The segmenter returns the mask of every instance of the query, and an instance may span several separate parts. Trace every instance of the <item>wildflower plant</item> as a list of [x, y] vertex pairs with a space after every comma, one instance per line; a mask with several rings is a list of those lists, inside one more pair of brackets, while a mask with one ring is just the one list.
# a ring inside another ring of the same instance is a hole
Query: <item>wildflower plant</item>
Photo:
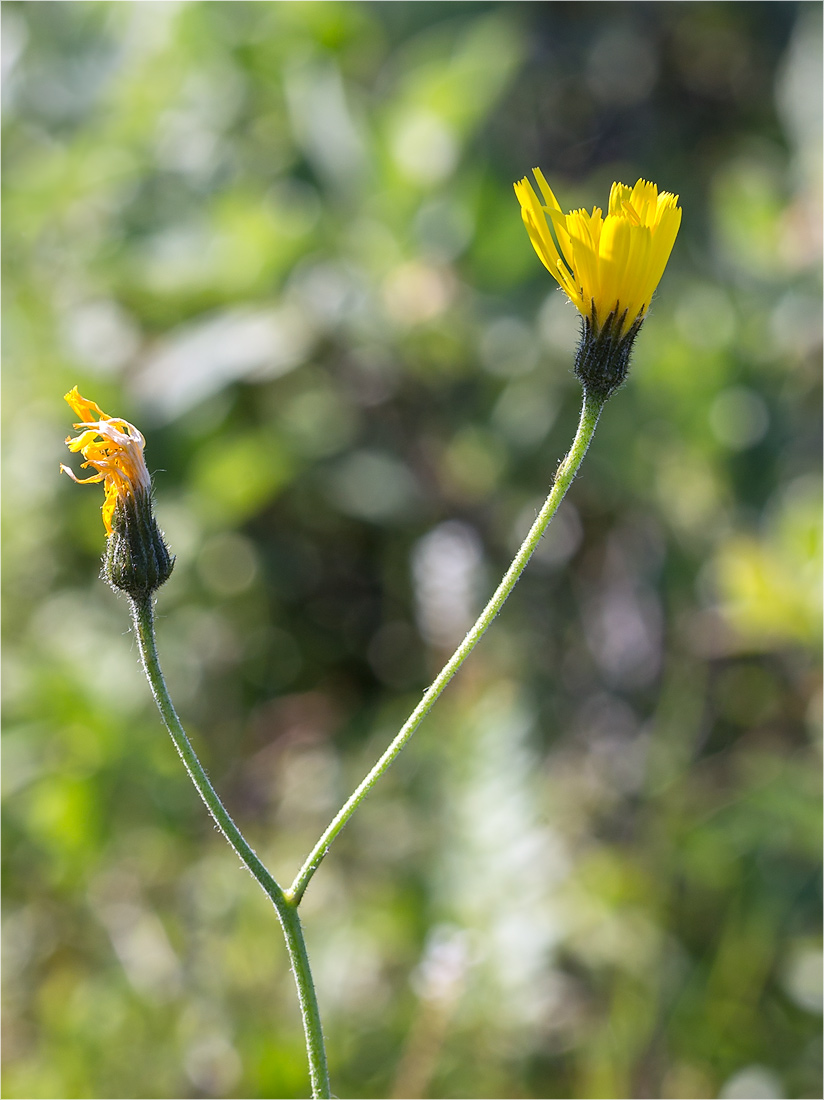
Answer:
[[101, 575], [115, 588], [127, 593], [143, 666], [162, 717], [192, 781], [222, 833], [270, 899], [281, 924], [292, 965], [303, 1021], [313, 1098], [331, 1097], [321, 1020], [298, 909], [306, 889], [333, 842], [373, 786], [393, 762], [503, 606], [567, 492], [586, 454], [604, 405], [625, 380], [633, 346], [670, 255], [682, 219], [677, 197], [641, 179], [632, 187], [613, 183], [606, 218], [598, 207], [564, 214], [540, 170], [534, 170], [540, 196], [525, 177], [514, 185], [528, 234], [541, 260], [582, 315], [582, 331], [573, 369], [584, 387], [580, 420], [572, 445], [558, 467], [545, 502], [511, 564], [477, 620], [418, 703], [386, 751], [329, 824], [288, 888], [277, 882], [252, 849], [218, 797], [178, 718], [161, 670], [154, 629], [154, 593], [170, 577], [174, 562], [153, 515], [151, 479], [144, 458], [145, 437], [130, 422], [108, 415], [74, 388], [64, 397], [80, 420], [74, 424], [79, 434], [65, 440], [71, 452], [80, 453], [91, 476], [79, 479], [68, 466], [60, 467], [77, 482], [104, 484], [103, 522], [108, 540]]

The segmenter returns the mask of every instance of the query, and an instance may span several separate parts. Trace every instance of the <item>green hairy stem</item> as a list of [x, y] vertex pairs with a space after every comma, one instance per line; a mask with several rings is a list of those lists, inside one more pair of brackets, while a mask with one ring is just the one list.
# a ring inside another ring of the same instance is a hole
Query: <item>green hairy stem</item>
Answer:
[[295, 904], [286, 897], [282, 889], [252, 849], [217, 795], [181, 724], [170, 697], [160, 665], [157, 650], [151, 597], [131, 601], [134, 625], [144, 669], [163, 720], [194, 785], [219, 829], [271, 901], [277, 913], [286, 940], [302, 1013], [309, 1065], [313, 1098], [325, 1100], [331, 1096], [324, 1043], [319, 1011], [301, 925]]
[[310, 881], [334, 841], [373, 786], [393, 762], [500, 611], [538, 545], [576, 475], [590, 443], [606, 398], [585, 392], [579, 424], [572, 446], [558, 467], [549, 495], [504, 577], [469, 632], [424, 695], [388, 748], [331, 822], [307, 858], [289, 889], [284, 890], [261, 862], [229, 814], [211, 784], [179, 720], [166, 687], [157, 652], [151, 595], [131, 599], [133, 620], [143, 665], [161, 715], [194, 785], [218, 827], [273, 904], [285, 936], [297, 988], [304, 1027], [313, 1098], [331, 1098], [321, 1021], [304, 938], [297, 910]]
[[560, 464], [548, 497], [501, 582], [471, 629], [424, 695], [386, 751], [341, 809], [316, 844], [286, 894], [287, 898], [299, 903], [311, 879], [335, 838], [345, 826], [366, 795], [388, 768], [412, 736], [439, 696], [496, 617], [515, 585], [561, 503], [583, 460], [597, 425], [604, 400], [590, 397], [585, 393], [578, 429], [571, 448]]

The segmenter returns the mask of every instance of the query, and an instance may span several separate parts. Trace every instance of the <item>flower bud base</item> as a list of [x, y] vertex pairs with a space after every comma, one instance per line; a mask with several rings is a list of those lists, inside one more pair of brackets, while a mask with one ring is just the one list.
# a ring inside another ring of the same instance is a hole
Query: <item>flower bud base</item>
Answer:
[[106, 552], [103, 560], [102, 575], [112, 587], [123, 591], [136, 600], [144, 599], [163, 584], [171, 574], [175, 560], [167, 546], [154, 517], [151, 492], [140, 492], [118, 500], [112, 522], [112, 533], [108, 538]]
[[620, 314], [613, 310], [602, 325], [598, 325], [594, 305], [591, 317], [583, 317], [581, 338], [576, 353], [574, 372], [588, 394], [605, 402], [623, 383], [627, 377], [633, 344], [643, 322], [643, 315], [639, 316], [627, 330], [623, 331], [626, 313]]

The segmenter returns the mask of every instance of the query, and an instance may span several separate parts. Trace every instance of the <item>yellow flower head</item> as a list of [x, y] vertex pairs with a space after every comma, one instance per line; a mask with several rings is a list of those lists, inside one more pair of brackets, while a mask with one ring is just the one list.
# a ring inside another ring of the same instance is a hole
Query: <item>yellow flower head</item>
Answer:
[[77, 437], [67, 437], [66, 443], [71, 451], [83, 453], [83, 468], [94, 468], [95, 474], [80, 480], [69, 467], [61, 464], [61, 469], [78, 483], [103, 482], [105, 491], [102, 515], [108, 537], [113, 533], [112, 521], [117, 503], [139, 495], [151, 493], [151, 481], [143, 455], [145, 440], [140, 431], [125, 420], [107, 416], [96, 403], [81, 396], [75, 386], [64, 398], [81, 421], [73, 426], [83, 431]]
[[635, 322], [642, 319], [664, 271], [682, 220], [677, 196], [666, 192], [659, 193], [655, 184], [640, 179], [633, 188], [613, 182], [606, 219], [596, 206], [591, 213], [581, 209], [564, 214], [539, 168], [533, 171], [543, 199], [543, 203], [526, 177], [514, 185], [530, 239], [539, 257], [584, 317], [592, 322], [597, 332], [614, 313], [612, 328], [618, 336], [628, 331]]

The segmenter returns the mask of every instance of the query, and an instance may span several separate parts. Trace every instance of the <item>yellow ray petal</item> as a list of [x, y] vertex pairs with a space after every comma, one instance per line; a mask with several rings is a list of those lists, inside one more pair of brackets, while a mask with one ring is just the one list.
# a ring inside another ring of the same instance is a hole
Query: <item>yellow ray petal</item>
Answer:
[[550, 232], [541, 206], [532, 186], [526, 177], [514, 185], [521, 208], [523, 218], [531, 241], [539, 257], [551, 273], [555, 274], [560, 255]]

